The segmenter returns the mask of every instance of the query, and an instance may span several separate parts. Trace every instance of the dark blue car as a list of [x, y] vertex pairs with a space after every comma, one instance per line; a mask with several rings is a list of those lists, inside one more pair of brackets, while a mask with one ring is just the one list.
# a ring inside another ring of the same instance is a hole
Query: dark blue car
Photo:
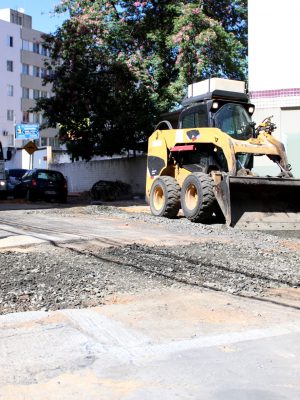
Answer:
[[61, 172], [53, 170], [41, 169], [34, 169], [27, 171], [23, 177], [21, 183], [17, 186], [16, 190], [24, 197], [30, 201], [35, 201], [39, 199], [50, 200], [55, 200], [59, 202], [65, 203], [67, 200], [68, 191], [67, 186], [67, 182], [65, 178]]

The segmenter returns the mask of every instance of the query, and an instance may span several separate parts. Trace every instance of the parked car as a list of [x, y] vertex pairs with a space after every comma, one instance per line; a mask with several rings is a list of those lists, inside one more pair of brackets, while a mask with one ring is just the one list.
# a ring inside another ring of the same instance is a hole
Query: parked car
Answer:
[[63, 203], [67, 202], [67, 196], [68, 192], [67, 187], [67, 182], [65, 178], [61, 172], [53, 170], [41, 169], [33, 169], [27, 171], [23, 177], [21, 183], [15, 188], [19, 193], [29, 201], [35, 201], [39, 199], [52, 200], [56, 200]]
[[2, 179], [0, 179], [0, 198], [5, 200], [8, 196], [17, 197], [15, 190], [15, 189], [21, 181], [21, 177], [27, 172], [27, 169], [5, 169], [4, 172], [4, 176], [2, 173]]
[[22, 177], [28, 170], [27, 169], [23, 169], [19, 168], [21, 169], [7, 169], [6, 172], [6, 177], [7, 181], [6, 186], [6, 193], [9, 197], [10, 196], [18, 197], [18, 192], [16, 191], [16, 187], [20, 184]]

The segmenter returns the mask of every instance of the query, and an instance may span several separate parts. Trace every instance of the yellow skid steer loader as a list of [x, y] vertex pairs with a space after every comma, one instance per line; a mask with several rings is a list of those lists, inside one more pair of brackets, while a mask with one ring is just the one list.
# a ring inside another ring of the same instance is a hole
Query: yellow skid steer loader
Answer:
[[[146, 189], [146, 197], [153, 215], [175, 218], [181, 208], [185, 217], [194, 222], [226, 221], [227, 225], [251, 229], [265, 229], [280, 230], [300, 229], [300, 180], [293, 177], [283, 144], [272, 135], [275, 127], [270, 118], [265, 119], [255, 130], [255, 124], [250, 120], [255, 108], [245, 92], [245, 82], [213, 78], [189, 86], [188, 97], [183, 101], [181, 111], [169, 114], [169, 118], [159, 123], [148, 142], [148, 151]], [[259, 176], [253, 172], [254, 158], [260, 156], [265, 156], [278, 166], [278, 174], [274, 176]]]

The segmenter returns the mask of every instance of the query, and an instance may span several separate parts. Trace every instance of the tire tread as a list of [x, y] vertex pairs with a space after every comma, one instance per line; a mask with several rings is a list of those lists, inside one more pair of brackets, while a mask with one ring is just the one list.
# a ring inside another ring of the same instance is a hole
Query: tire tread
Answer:
[[216, 201], [215, 196], [213, 190], [213, 182], [212, 178], [208, 175], [204, 173], [200, 172], [196, 172], [192, 174], [199, 179], [202, 189], [202, 206], [197, 215], [187, 218], [193, 222], [204, 222], [209, 219], [210, 219], [214, 210]]
[[[166, 176], [161, 176], [156, 179], [160, 179], [163, 183], [165, 185], [166, 191], [165, 196], [166, 194], [166, 203], [162, 213], [158, 216], [162, 216], [168, 218], [175, 218], [177, 215], [179, 211], [180, 207], [180, 187], [176, 179], [170, 176], [164, 175]], [[156, 182], [154, 181], [153, 185]]]

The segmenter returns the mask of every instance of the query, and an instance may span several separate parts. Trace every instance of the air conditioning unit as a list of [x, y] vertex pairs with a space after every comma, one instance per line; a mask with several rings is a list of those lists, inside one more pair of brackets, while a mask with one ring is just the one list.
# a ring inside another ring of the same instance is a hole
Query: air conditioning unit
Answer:
[[188, 85], [188, 98], [206, 94], [206, 93], [210, 93], [216, 90], [228, 91], [240, 93], [245, 93], [245, 81], [241, 81], [219, 78], [211, 78], [195, 83]]
[[8, 131], [7, 130], [3, 130], [2, 134], [4, 135], [2, 136], [8, 136]]

